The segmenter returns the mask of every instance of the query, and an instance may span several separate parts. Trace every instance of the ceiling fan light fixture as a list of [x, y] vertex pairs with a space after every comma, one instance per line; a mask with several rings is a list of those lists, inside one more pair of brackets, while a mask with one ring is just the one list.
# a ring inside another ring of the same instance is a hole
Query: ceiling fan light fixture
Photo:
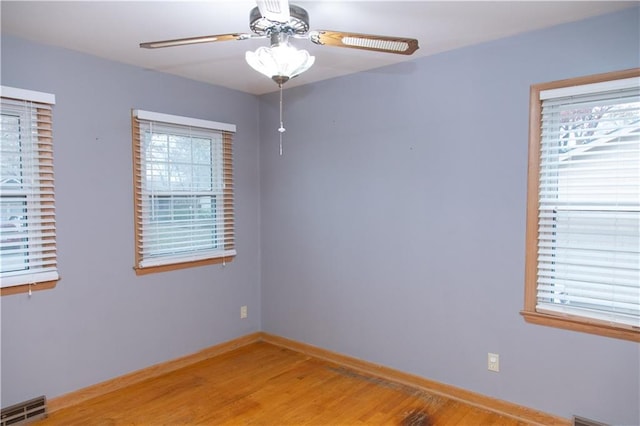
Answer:
[[255, 52], [251, 51], [247, 51], [245, 57], [248, 64], [255, 70], [272, 79], [280, 85], [292, 78], [308, 70], [314, 63], [315, 57], [310, 55], [306, 50], [299, 50], [285, 41], [268, 47], [260, 47]]

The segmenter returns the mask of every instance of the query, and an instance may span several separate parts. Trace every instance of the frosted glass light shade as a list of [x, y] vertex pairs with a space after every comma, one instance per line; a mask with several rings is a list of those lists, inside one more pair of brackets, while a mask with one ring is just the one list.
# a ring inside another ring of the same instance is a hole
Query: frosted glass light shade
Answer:
[[296, 76], [309, 69], [315, 61], [315, 57], [310, 55], [306, 50], [298, 50], [287, 42], [269, 47], [260, 47], [255, 52], [251, 51], [247, 51], [245, 57], [248, 64], [257, 71], [278, 82], [284, 82]]

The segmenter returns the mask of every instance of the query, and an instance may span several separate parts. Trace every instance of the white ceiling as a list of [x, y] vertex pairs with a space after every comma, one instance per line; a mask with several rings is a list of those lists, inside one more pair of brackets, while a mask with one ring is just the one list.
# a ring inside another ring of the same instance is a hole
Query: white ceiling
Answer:
[[[0, 5], [2, 32], [42, 43], [54, 45], [145, 68], [173, 74], [254, 94], [262, 94], [277, 90], [277, 86], [269, 79], [250, 68], [244, 60], [244, 52], [269, 43], [266, 39], [223, 42], [149, 50], [137, 47], [140, 42], [214, 34], [249, 32], [249, 13], [256, 3], [251, 0], [168, 1], [2, 1]], [[316, 56], [316, 62], [310, 70], [287, 83], [290, 87], [370, 69], [524, 32], [611, 12], [636, 5], [636, 1], [625, 2], [607, 1], [530, 2], [518, 1], [487, 2], [481, 1], [315, 1], [293, 1], [309, 12], [311, 28], [417, 38], [421, 48], [411, 56], [390, 54], [316, 45], [306, 40], [294, 40], [294, 44]]]

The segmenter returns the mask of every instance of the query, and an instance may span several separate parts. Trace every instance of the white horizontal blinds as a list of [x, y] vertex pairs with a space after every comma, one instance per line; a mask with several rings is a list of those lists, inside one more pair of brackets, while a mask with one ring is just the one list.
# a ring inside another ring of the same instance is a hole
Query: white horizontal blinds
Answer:
[[[135, 154], [140, 163], [136, 172], [137, 267], [141, 268], [231, 256], [235, 255], [234, 242], [232, 159], [231, 154], [231, 133], [213, 128], [196, 127], [189, 125], [138, 119], [134, 123], [138, 141]], [[171, 119], [175, 116], [160, 115], [164, 119]], [[197, 125], [210, 123], [198, 120]], [[144, 115], [134, 110], [136, 116]]]
[[542, 125], [539, 202], [537, 296], [537, 311], [581, 316], [625, 326], [640, 327], [640, 91], [637, 79], [628, 79], [624, 85], [619, 79], [609, 87], [604, 83], [586, 87], [569, 88], [572, 93], [563, 93], [561, 89], [541, 93], [542, 105]]
[[[53, 95], [2, 87], [1, 105], [0, 188], [0, 278], [2, 287], [51, 281], [59, 279], [57, 269], [52, 127], [52, 104], [30, 100], [37, 97], [53, 103]], [[10, 99], [3, 95], [12, 95]], [[19, 99], [23, 95], [28, 99]]]

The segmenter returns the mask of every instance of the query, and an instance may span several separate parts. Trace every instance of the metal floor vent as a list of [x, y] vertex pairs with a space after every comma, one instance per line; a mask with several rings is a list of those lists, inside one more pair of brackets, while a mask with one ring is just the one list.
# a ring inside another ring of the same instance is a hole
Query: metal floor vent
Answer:
[[585, 418], [577, 416], [573, 416], [573, 426], [610, 426], [608, 425], [600, 422]]
[[47, 416], [46, 399], [45, 395], [13, 405], [2, 409], [0, 416], [0, 426], [19, 425], [27, 424], [36, 420], [42, 419]]

